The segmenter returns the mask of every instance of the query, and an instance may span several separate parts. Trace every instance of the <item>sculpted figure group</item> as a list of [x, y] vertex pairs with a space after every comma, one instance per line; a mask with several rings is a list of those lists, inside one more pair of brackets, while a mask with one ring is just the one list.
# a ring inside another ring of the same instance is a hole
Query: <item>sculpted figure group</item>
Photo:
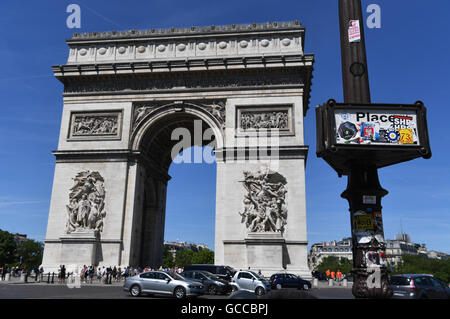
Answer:
[[66, 205], [68, 216], [66, 230], [68, 234], [80, 229], [90, 229], [102, 232], [103, 228], [103, 218], [105, 217], [106, 213], [104, 209], [105, 191], [103, 184], [104, 180], [98, 172], [82, 171], [74, 178], [75, 184], [71, 189], [71, 193], [69, 195], [69, 205]]
[[286, 195], [287, 191], [285, 186], [286, 182], [285, 178], [281, 175], [268, 169], [263, 169], [253, 173], [246, 171], [244, 173], [244, 179], [242, 182], [247, 192], [244, 199], [244, 211], [239, 213], [249, 232], [282, 232], [286, 223], [287, 218]]

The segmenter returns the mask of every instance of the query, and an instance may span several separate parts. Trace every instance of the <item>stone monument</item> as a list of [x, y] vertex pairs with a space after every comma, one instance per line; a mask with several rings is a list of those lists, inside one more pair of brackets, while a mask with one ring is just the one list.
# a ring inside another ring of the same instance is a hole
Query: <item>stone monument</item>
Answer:
[[314, 56], [304, 53], [304, 27], [296, 20], [292, 22], [220, 26], [102, 32], [75, 34], [68, 40], [69, 54], [67, 64], [53, 66], [54, 76], [64, 84], [62, 120], [58, 148], [55, 152], [56, 164], [43, 261], [45, 271], [52, 271], [64, 264], [68, 270], [85, 265], [106, 266], [160, 266], [162, 259], [167, 184], [170, 179], [168, 170], [179, 142], [174, 133], [180, 127], [192, 135], [191, 145], [213, 145], [217, 164], [215, 227], [215, 263], [240, 268], [262, 269], [264, 274], [284, 270], [308, 276], [304, 171], [308, 148], [304, 144], [303, 121], [308, 108]]

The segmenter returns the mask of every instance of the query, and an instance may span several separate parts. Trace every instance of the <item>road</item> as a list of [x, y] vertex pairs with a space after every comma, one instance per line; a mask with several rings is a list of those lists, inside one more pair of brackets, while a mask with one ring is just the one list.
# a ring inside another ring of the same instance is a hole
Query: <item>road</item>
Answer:
[[[84, 285], [80, 288], [69, 288], [65, 285], [27, 284], [0, 284], [0, 299], [126, 299], [133, 298], [129, 294], [124, 292], [119, 284], [110, 286], [94, 285]], [[349, 288], [321, 288], [319, 289], [312, 289], [307, 293], [320, 299], [354, 299]], [[217, 296], [203, 295], [196, 299], [227, 299], [229, 296]], [[150, 298], [148, 299], [159, 298], [170, 299], [170, 297], [161, 296], [145, 296], [141, 298]]]

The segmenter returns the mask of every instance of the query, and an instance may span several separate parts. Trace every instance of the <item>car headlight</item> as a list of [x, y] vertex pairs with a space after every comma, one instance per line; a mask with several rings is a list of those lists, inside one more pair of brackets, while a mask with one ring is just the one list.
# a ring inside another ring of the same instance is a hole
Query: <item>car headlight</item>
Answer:
[[201, 289], [204, 287], [202, 285], [198, 286], [200, 285], [189, 284], [188, 287], [191, 288]]

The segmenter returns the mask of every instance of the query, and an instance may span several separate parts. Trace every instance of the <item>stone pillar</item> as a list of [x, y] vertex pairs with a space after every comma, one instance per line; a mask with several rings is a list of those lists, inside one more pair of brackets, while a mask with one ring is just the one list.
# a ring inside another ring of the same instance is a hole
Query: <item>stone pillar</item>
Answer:
[[7, 273], [5, 277], [5, 281], [10, 281], [10, 273]]
[[348, 281], [345, 277], [343, 280], [343, 287], [348, 287]]
[[334, 283], [333, 284], [333, 279], [329, 279], [328, 282], [328, 286], [331, 287], [332, 287]]
[[319, 279], [315, 278], [313, 280], [313, 287], [317, 288], [318, 286], [318, 280]]

